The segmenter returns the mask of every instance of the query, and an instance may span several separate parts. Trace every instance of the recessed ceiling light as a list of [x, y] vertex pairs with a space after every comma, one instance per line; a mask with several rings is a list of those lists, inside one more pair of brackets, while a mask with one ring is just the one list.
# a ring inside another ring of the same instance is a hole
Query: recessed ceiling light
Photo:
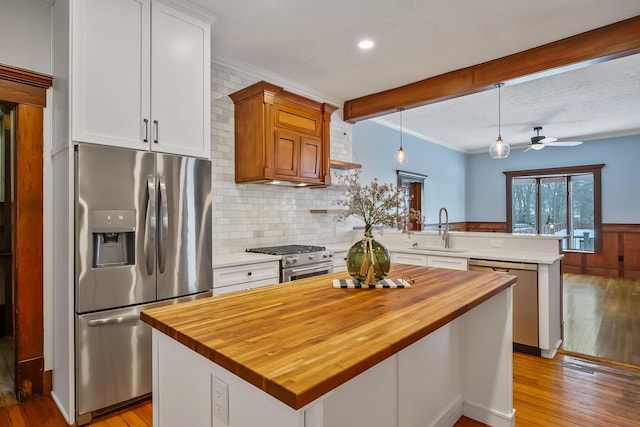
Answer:
[[374, 46], [374, 42], [371, 40], [363, 40], [359, 42], [358, 45], [361, 49], [369, 49], [373, 47]]

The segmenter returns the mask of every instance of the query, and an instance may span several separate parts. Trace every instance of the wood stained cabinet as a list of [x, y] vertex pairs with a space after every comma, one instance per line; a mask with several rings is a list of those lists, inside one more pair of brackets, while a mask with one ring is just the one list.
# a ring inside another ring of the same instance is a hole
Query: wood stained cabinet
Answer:
[[237, 183], [266, 183], [282, 181], [296, 185], [323, 186], [330, 185], [329, 159], [330, 149], [330, 116], [338, 107], [322, 103], [285, 91], [281, 87], [262, 81], [229, 95], [235, 104], [235, 179]]

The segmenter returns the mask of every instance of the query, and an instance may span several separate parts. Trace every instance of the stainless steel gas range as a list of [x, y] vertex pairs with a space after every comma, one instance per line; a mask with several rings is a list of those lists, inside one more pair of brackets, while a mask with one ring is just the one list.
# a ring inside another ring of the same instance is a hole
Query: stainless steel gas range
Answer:
[[333, 251], [327, 249], [321, 246], [297, 245], [284, 245], [278, 246], [246, 249], [246, 252], [249, 252], [280, 256], [280, 282], [287, 282], [308, 277], [329, 273], [333, 271]]

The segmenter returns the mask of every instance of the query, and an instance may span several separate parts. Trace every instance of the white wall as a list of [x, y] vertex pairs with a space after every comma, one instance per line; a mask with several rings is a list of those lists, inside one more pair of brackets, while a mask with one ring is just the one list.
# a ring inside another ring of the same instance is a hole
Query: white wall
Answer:
[[0, 28], [4, 37], [3, 45], [0, 51], [0, 63], [51, 75], [51, 32], [50, 5], [43, 0], [0, 0]]
[[621, 137], [590, 141], [576, 147], [549, 147], [539, 151], [512, 150], [508, 158], [503, 160], [493, 160], [487, 153], [468, 155], [466, 186], [467, 209], [466, 221], [506, 221], [506, 179], [503, 171], [524, 170], [596, 164], [606, 164], [602, 171], [602, 223], [624, 223], [636, 224], [640, 223], [640, 198], [637, 190], [640, 186], [640, 176], [637, 172], [637, 164], [640, 157], [640, 135]]
[[[332, 204], [342, 193], [333, 189], [316, 189], [283, 187], [260, 184], [235, 184], [234, 179], [234, 106], [228, 95], [263, 79], [214, 62], [211, 67], [212, 154], [213, 174], [213, 248], [214, 256], [225, 253], [243, 251], [247, 248], [283, 244], [324, 244], [350, 241], [348, 233], [351, 229], [344, 223], [336, 222], [333, 214], [311, 214], [310, 209], [330, 209], [336, 205]], [[331, 129], [331, 158], [351, 162], [351, 149], [345, 131], [351, 139], [351, 125], [342, 121], [342, 109], [332, 114]], [[285, 83], [271, 81], [293, 92]]]

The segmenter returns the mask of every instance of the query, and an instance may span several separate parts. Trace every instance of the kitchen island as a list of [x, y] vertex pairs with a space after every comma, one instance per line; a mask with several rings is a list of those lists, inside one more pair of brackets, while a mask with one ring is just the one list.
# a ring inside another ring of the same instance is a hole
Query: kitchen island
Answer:
[[334, 289], [332, 279], [349, 277], [344, 271], [145, 311], [140, 318], [153, 327], [153, 362], [154, 426], [180, 425], [250, 427], [304, 427], [453, 425], [462, 414], [494, 426], [511, 426], [516, 424], [512, 401], [511, 287], [517, 280], [513, 276], [394, 264], [388, 277], [408, 280], [412, 287], [404, 289]]

